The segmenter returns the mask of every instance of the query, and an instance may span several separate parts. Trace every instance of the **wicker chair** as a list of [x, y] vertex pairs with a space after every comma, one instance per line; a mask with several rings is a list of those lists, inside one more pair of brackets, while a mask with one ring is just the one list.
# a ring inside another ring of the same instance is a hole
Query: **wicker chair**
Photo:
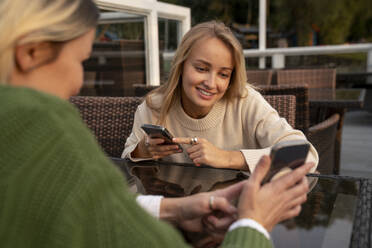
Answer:
[[336, 139], [337, 127], [340, 117], [339, 114], [334, 114], [328, 118], [324, 121], [313, 126], [309, 128], [308, 139], [313, 144], [317, 151], [319, 156], [319, 163], [317, 169], [321, 174], [339, 174], [339, 168], [335, 162], [335, 159], [337, 155], [335, 152], [335, 143]]
[[330, 88], [334, 89], [336, 82], [336, 69], [297, 69], [293, 70], [281, 70], [277, 71], [277, 84], [279, 85], [288, 84], [293, 85], [304, 84], [308, 84], [309, 88]]
[[270, 85], [272, 80], [273, 72], [272, 70], [248, 70], [246, 71], [247, 75], [248, 83], [255, 85]]
[[307, 136], [309, 125], [309, 91], [307, 85], [304, 85], [282, 85], [260, 86], [260, 92], [264, 95], [294, 95], [296, 98], [296, 113], [295, 128], [301, 130]]
[[292, 95], [265, 95], [264, 97], [267, 102], [275, 109], [276, 109], [279, 115], [280, 116], [286, 119], [287, 121], [292, 127], [295, 126], [296, 106], [296, 97]]
[[77, 106], [80, 112], [82, 118], [90, 129], [91, 129], [96, 137], [98, 142], [109, 157], [120, 157], [123, 151], [125, 142], [132, 130], [134, 115], [138, 105], [144, 100], [138, 97], [100, 97], [80, 96], [70, 97], [70, 102]]

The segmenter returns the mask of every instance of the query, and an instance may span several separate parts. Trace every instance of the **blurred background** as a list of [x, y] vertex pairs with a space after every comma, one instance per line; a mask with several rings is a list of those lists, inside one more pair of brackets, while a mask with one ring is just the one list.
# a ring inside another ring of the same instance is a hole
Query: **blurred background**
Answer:
[[[266, 48], [275, 48], [332, 45], [372, 42], [372, 0], [357, 0], [353, 1], [343, 0], [332, 0], [328, 1], [320, 0], [266, 0], [267, 23]], [[203, 0], [199, 1], [187, 0], [162, 0], [162, 1], [189, 7], [192, 13], [191, 17], [192, 25], [201, 22], [215, 19], [222, 21], [231, 27], [245, 49], [258, 48], [259, 0]], [[304, 68], [316, 66], [329, 67], [337, 67], [339, 73], [348, 72], [362, 72], [366, 70], [367, 53], [354, 53], [352, 54], [290, 56], [286, 61], [285, 68]], [[258, 58], [247, 58], [247, 68], [258, 68]], [[271, 60], [269, 57], [266, 61], [266, 68], [271, 68]]]
[[[92, 58], [85, 63], [86, 75], [86, 80], [82, 95], [100, 95], [127, 96], [134, 95], [133, 84], [156, 85], [165, 81], [169, 71], [172, 55], [183, 34], [187, 31], [184, 22], [189, 22], [186, 26], [192, 26], [200, 22], [211, 20], [220, 20], [229, 26], [240, 41], [244, 49], [259, 49], [259, 0], [201, 0], [197, 1], [189, 0], [141, 0], [133, 2], [142, 2], [150, 8], [157, 9], [155, 19], [147, 13], [151, 10], [142, 9], [130, 1], [122, 0], [123, 6], [111, 5], [110, 0], [97, 2], [102, 12]], [[328, 1], [320, 0], [266, 0], [266, 48], [317, 47], [327, 45], [358, 44], [367, 44], [372, 41], [372, 0], [332, 0]], [[368, 75], [368, 51], [364, 50], [360, 52], [343, 53], [291, 55], [285, 57], [285, 68], [310, 68], [314, 67], [337, 68], [337, 80], [340, 84], [365, 85]], [[259, 67], [259, 56], [246, 56], [247, 69], [255, 69]], [[265, 60], [265, 68], [273, 68], [272, 56], [267, 56]], [[180, 9], [190, 16], [174, 13], [173, 7]], [[155, 44], [159, 52], [151, 51]], [[159, 56], [159, 62], [154, 61], [154, 56]], [[156, 32], [152, 31], [152, 26], [156, 26]], [[149, 21], [152, 25], [149, 29]], [[372, 51], [370, 56], [372, 61]]]
[[[277, 85], [277, 74], [281, 71], [292, 69], [332, 69], [336, 74], [332, 88], [363, 88], [357, 91], [358, 109], [352, 112], [346, 107], [342, 108], [340, 122], [337, 126], [338, 139], [342, 139], [341, 152], [336, 152], [341, 159], [341, 174], [372, 177], [372, 159], [369, 153], [372, 146], [372, 0], [300, 0], [194, 0], [97, 0], [101, 15], [91, 58], [84, 63], [85, 75], [84, 85], [80, 94], [84, 96], [138, 96], [165, 82], [167, 79], [174, 53], [183, 35], [195, 24], [211, 20], [220, 20], [230, 27], [243, 46], [247, 69], [247, 73], [254, 71], [271, 72], [269, 85]], [[347, 98], [342, 104], [348, 104]], [[349, 111], [343, 116], [345, 110]], [[326, 121], [327, 116], [321, 121]]]

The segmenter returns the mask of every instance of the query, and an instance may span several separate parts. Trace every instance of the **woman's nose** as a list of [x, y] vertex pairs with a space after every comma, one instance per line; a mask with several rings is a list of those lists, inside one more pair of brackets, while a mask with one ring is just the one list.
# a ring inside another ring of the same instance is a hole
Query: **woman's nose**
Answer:
[[217, 79], [215, 75], [213, 74], [215, 73], [210, 73], [206, 79], [205, 79], [203, 83], [204, 83], [204, 84], [208, 89], [212, 89], [216, 87], [216, 81]]

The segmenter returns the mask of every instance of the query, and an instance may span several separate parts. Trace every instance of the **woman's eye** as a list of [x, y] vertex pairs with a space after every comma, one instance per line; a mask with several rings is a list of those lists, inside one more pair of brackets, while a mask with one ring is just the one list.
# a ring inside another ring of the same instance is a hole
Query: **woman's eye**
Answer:
[[220, 75], [224, 78], [228, 78], [231, 76], [229, 74], [225, 73], [221, 73]]
[[208, 71], [207, 70], [207, 69], [202, 67], [196, 67], [196, 70], [202, 72]]

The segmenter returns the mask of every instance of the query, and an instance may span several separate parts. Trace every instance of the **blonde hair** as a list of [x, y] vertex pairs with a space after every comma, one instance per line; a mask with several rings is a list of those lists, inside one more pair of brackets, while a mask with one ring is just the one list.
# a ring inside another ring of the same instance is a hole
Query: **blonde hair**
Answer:
[[54, 42], [65, 42], [77, 38], [96, 26], [99, 15], [96, 5], [90, 0], [33, 0], [29, 1], [23, 0], [0, 0], [0, 28], [1, 32], [0, 47], [0, 83], [8, 83], [10, 75], [14, 68], [15, 64], [15, 59], [14, 50], [17, 45], [47, 41]]
[[[169, 76], [167, 82], [147, 95], [146, 100], [147, 105], [153, 110], [159, 113], [158, 124], [165, 124], [165, 118], [171, 107], [181, 96], [181, 81], [184, 62], [186, 61], [191, 51], [194, 44], [198, 41], [206, 38], [210, 38], [214, 37], [219, 39], [223, 42], [230, 48], [234, 63], [234, 67], [228, 88], [224, 96], [228, 100], [241, 97], [245, 97], [247, 94], [246, 85], [247, 87], [247, 79], [244, 58], [241, 45], [229, 28], [222, 23], [214, 21], [201, 23], [191, 28], [184, 36], [175, 54]], [[155, 95], [162, 95], [161, 105], [157, 104], [153, 100]]]

